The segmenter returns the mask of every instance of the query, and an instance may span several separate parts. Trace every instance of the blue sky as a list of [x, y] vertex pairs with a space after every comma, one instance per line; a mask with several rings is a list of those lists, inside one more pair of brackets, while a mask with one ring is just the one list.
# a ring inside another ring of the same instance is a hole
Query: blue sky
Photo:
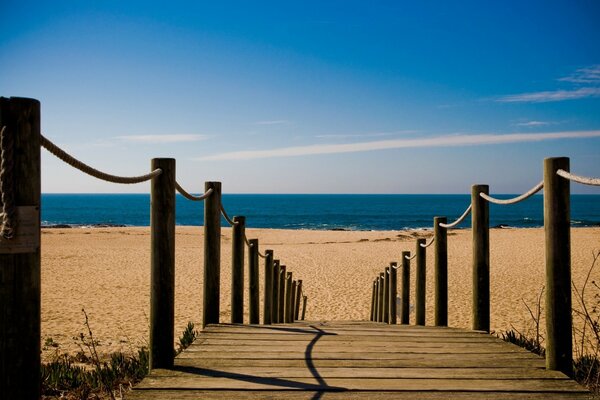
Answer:
[[[136, 175], [147, 172], [152, 157], [176, 157], [178, 181], [191, 191], [199, 192], [206, 180], [222, 180], [225, 193], [467, 193], [472, 183], [488, 183], [492, 193], [519, 193], [541, 181], [543, 157], [569, 156], [572, 171], [587, 176], [600, 176], [600, 5], [597, 1], [459, 2], [348, 2], [168, 2], [168, 6], [148, 1], [4, 1], [0, 2], [0, 95], [38, 98], [42, 103], [42, 133], [83, 161], [113, 174]], [[43, 152], [43, 192], [149, 192], [149, 185], [117, 186], [87, 177]], [[572, 186], [573, 193], [598, 193], [598, 189]]]

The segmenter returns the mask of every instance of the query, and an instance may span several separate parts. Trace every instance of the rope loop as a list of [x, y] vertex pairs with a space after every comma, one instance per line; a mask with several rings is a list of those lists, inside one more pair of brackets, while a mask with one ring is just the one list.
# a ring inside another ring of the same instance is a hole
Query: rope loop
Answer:
[[482, 192], [479, 193], [480, 196], [487, 201], [495, 204], [504, 205], [515, 204], [520, 202], [530, 197], [541, 190], [544, 186], [544, 181], [542, 180], [531, 189], [527, 192], [519, 196], [515, 197], [511, 199], [500, 199], [494, 198]]
[[17, 222], [16, 213], [17, 211], [14, 198], [14, 181], [13, 177], [14, 163], [14, 136], [7, 133], [6, 126], [3, 126], [0, 132], [0, 199], [2, 203], [0, 219], [1, 219], [0, 235], [0, 239], [10, 240], [14, 238], [17, 226]]
[[600, 178], [595, 178], [580, 176], [571, 173], [561, 169], [559, 169], [556, 174], [568, 180], [573, 181], [582, 184], [596, 186], [600, 186]]
[[213, 188], [209, 188], [205, 193], [199, 196], [195, 196], [184, 190], [178, 182], [175, 183], [176, 187], [176, 190], [183, 196], [187, 199], [193, 201], [202, 201], [209, 197], [213, 192]]
[[407, 260], [409, 260], [409, 261], [414, 259], [415, 257], [416, 259], [416, 253], [414, 254], [413, 255], [409, 257], [410, 256], [408, 256], [403, 257]]
[[457, 220], [450, 224], [447, 224], [439, 223], [439, 226], [446, 229], [455, 227], [456, 226], [462, 222], [469, 214], [471, 212], [472, 206], [470, 203], [469, 205], [465, 211]]
[[83, 172], [98, 179], [113, 183], [124, 184], [133, 184], [147, 181], [161, 174], [163, 170], [159, 168], [147, 174], [139, 176], [127, 177], [118, 176], [105, 173], [94, 168], [74, 158], [42, 135], [40, 135], [41, 145], [52, 154], [66, 163]]
[[422, 248], [426, 248], [430, 246], [434, 243], [435, 239], [435, 237], [432, 237], [430, 241], [428, 243], [424, 244], [421, 243], [420, 245]]

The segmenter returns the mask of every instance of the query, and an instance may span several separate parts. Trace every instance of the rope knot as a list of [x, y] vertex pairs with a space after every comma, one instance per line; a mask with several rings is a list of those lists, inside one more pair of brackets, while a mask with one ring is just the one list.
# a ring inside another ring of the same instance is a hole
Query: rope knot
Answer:
[[13, 178], [14, 160], [14, 136], [7, 133], [6, 125], [0, 129], [0, 199], [2, 204], [0, 216], [1, 225], [0, 230], [0, 238], [7, 240], [13, 239], [15, 236], [17, 222], [16, 217], [16, 207], [14, 203], [14, 182]]

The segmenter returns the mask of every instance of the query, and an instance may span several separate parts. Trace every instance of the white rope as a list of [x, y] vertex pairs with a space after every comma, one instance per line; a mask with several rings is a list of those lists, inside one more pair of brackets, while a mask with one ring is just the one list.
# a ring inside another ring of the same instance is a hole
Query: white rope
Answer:
[[422, 244], [421, 242], [420, 246], [423, 248], [426, 248], [430, 246], [434, 243], [435, 239], [435, 237], [432, 237], [428, 244]]
[[543, 180], [540, 182], [527, 192], [521, 195], [511, 199], [500, 199], [494, 198], [482, 192], [478, 193], [481, 197], [489, 202], [502, 205], [515, 204], [524, 200], [530, 197], [541, 190], [544, 186], [544, 182]]
[[213, 188], [209, 188], [205, 193], [199, 196], [195, 196], [191, 194], [182, 188], [178, 182], [175, 183], [176, 187], [176, 190], [182, 195], [189, 200], [194, 201], [202, 201], [209, 197], [213, 192]]
[[412, 255], [411, 257], [407, 256], [403, 257], [408, 260], [409, 260], [409, 261], [414, 259], [416, 256], [416, 254]]
[[235, 222], [231, 219], [230, 219], [225, 210], [222, 204], [221, 203], [220, 209], [223, 216], [230, 225], [233, 226], [238, 224], [238, 222]]
[[390, 267], [396, 270], [400, 268], [400, 265], [390, 265]]
[[600, 186], [600, 178], [597, 178], [585, 177], [572, 174], [571, 173], [561, 169], [557, 170], [557, 175], [569, 180], [582, 184], [596, 186]]
[[74, 158], [42, 135], [40, 135], [41, 145], [54, 155], [66, 163], [79, 170], [87, 174], [99, 179], [114, 183], [125, 184], [131, 184], [140, 183], [151, 179], [161, 174], [163, 169], [158, 168], [147, 174], [139, 176], [129, 177], [125, 177], [108, 174], [98, 170]]
[[455, 227], [459, 224], [468, 216], [471, 211], [472, 205], [470, 204], [465, 211], [457, 220], [450, 224], [447, 224], [439, 223], [439, 226], [446, 229]]

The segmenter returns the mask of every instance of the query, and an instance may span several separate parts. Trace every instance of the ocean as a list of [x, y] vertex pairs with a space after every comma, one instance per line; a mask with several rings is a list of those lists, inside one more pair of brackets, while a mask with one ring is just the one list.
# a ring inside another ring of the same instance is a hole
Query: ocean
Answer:
[[[253, 228], [301, 229], [326, 230], [390, 230], [432, 228], [433, 216], [446, 216], [450, 223], [461, 215], [470, 202], [470, 195], [353, 195], [303, 194], [223, 194], [222, 202], [229, 216], [242, 215], [246, 217], [246, 227]], [[66, 225], [75, 227], [96, 226], [150, 226], [150, 194], [42, 194], [42, 226]], [[490, 204], [490, 227], [543, 227], [543, 196], [536, 195], [518, 204], [502, 206]], [[573, 227], [600, 226], [600, 195], [571, 195], [571, 218]], [[176, 209], [176, 225], [203, 225], [203, 203], [190, 201], [177, 194]], [[459, 227], [469, 227], [469, 217]], [[515, 195], [504, 195], [499, 198], [509, 198]], [[228, 224], [223, 220], [223, 227]]]

